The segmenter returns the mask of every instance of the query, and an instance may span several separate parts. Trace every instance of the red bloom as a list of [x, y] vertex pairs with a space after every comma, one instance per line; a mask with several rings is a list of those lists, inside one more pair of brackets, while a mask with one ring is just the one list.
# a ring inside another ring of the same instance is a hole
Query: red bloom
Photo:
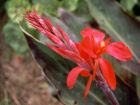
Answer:
[[[89, 65], [93, 68], [93, 73], [94, 71], [93, 75], [95, 75], [97, 69], [100, 69], [106, 81], [112, 90], [114, 90], [116, 87], [116, 80], [114, 71], [110, 63], [106, 60], [102, 58], [102, 55], [106, 53], [114, 57], [119, 60], [124, 61], [126, 61], [132, 59], [132, 55], [127, 46], [126, 46], [121, 42], [114, 42], [110, 44], [109, 45], [110, 39], [111, 38], [106, 39], [105, 41], [103, 40], [105, 36], [104, 33], [101, 32], [97, 30], [89, 28], [87, 28], [82, 31], [81, 32], [82, 37], [83, 35], [83, 39], [80, 43], [79, 42], [77, 46], [80, 52], [80, 55], [88, 61], [87, 57], [90, 56], [90, 58], [92, 61], [93, 62], [91, 66], [91, 61], [89, 61]], [[93, 65], [94, 65], [96, 69], [95, 70], [92, 66]]]
[[64, 57], [71, 60], [77, 64], [78, 66], [72, 69], [69, 73], [67, 79], [67, 84], [68, 88], [73, 88], [79, 75], [83, 77], [89, 77], [89, 79], [87, 83], [84, 95], [85, 96], [87, 95], [90, 88], [92, 82], [95, 78], [97, 69], [98, 70], [102, 70], [101, 71], [106, 81], [110, 87], [113, 91], [116, 87], [116, 80], [114, 71], [110, 63], [101, 56], [105, 53], [107, 53], [119, 60], [124, 61], [126, 61], [132, 58], [131, 52], [129, 50], [122, 42], [116, 42], [109, 44], [110, 40], [110, 38], [106, 39], [105, 41], [103, 40], [105, 36], [104, 33], [101, 32], [97, 30], [89, 28], [84, 29], [81, 33], [82, 37], [83, 37], [82, 41], [77, 43], [73, 42], [63, 30], [58, 26], [55, 28], [48, 19], [45, 19], [39, 16], [38, 16], [36, 12], [28, 12], [25, 16], [26, 19], [38, 30], [48, 37], [53, 44], [46, 43], [47, 46], [54, 51]]

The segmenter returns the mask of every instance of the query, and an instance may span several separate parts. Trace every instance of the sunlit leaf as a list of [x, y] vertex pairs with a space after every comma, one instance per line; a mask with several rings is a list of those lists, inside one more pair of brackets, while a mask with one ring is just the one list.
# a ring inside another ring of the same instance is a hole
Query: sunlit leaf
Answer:
[[74, 11], [77, 7], [78, 3], [79, 0], [62, 0], [62, 5], [61, 6], [66, 9], [70, 11]]
[[77, 8], [78, 2], [80, 0], [41, 0], [38, 2], [37, 0], [33, 0], [33, 3], [36, 4], [40, 3], [41, 5], [44, 9], [46, 11], [52, 15], [58, 16], [58, 12], [57, 14], [59, 8], [64, 8], [68, 10], [69, 11], [73, 11]]
[[10, 18], [13, 22], [18, 23], [23, 19], [23, 15], [25, 12], [25, 10], [30, 10], [31, 8], [31, 6], [28, 0], [16, 0], [16, 2], [15, 4], [15, 0], [9, 0], [11, 1], [7, 2], [7, 7], [6, 5], [7, 9], [7, 13]]
[[128, 11], [131, 12], [134, 6], [134, 5], [138, 3], [138, 0], [121, 0], [121, 2], [120, 2], [123, 8]]

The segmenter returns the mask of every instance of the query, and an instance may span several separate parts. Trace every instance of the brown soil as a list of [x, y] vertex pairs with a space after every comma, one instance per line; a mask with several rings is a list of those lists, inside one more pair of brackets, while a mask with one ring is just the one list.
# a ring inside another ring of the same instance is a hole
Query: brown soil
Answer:
[[[37, 66], [35, 62], [30, 56], [28, 59], [27, 61], [27, 59], [20, 56], [14, 56], [12, 60], [10, 62], [2, 64], [2, 70], [4, 70], [5, 80], [5, 85], [3, 89], [4, 93], [4, 104], [7, 105], [61, 105], [58, 101], [51, 96], [48, 90], [48, 85], [47, 85], [45, 80], [43, 76]], [[10, 99], [12, 104], [8, 104], [9, 102]]]

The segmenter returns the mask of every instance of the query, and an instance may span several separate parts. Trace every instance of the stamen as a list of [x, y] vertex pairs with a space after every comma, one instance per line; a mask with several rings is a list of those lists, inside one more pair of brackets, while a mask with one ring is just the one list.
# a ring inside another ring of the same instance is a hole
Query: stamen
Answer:
[[103, 40], [100, 44], [101, 47], [105, 47], [105, 42]]

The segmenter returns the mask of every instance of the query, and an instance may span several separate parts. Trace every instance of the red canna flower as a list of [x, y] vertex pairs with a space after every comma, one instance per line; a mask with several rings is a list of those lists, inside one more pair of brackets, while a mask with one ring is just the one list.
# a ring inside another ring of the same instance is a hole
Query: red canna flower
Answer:
[[30, 22], [32, 26], [42, 33], [51, 40], [53, 44], [46, 43], [47, 46], [54, 51], [64, 57], [70, 60], [71, 60], [77, 64], [77, 67], [73, 68], [69, 73], [67, 79], [67, 87], [71, 89], [75, 84], [78, 77], [80, 75], [83, 77], [87, 77], [89, 78], [87, 82], [86, 88], [83, 96], [87, 96], [89, 90], [92, 82], [95, 78], [97, 69], [98, 70], [100, 70], [107, 83], [113, 91], [116, 87], [116, 80], [114, 71], [110, 63], [101, 56], [106, 53], [114, 57], [119, 60], [124, 61], [126, 61], [132, 59], [132, 55], [127, 46], [126, 46], [121, 42], [114, 42], [110, 44], [110, 37], [105, 40], [104, 39], [105, 35], [104, 33], [94, 29], [88, 28], [85, 29], [81, 31], [81, 34], [83, 38], [82, 41], [78, 42], [73, 42], [63, 30], [57, 25], [57, 28], [54, 27], [48, 19], [45, 19], [41, 17], [35, 12], [27, 12], [25, 16], [25, 19]]
[[[85, 92], [85, 96], [86, 96], [90, 87], [91, 83], [91, 81], [95, 78], [96, 72], [97, 70], [101, 70], [102, 73], [106, 81], [112, 90], [114, 90], [116, 87], [116, 79], [114, 71], [111, 64], [106, 60], [103, 57], [102, 59], [102, 55], [106, 53], [114, 57], [119, 60], [124, 61], [126, 61], [132, 59], [132, 55], [128, 47], [126, 46], [121, 42], [116, 42], [109, 44], [110, 42], [110, 38], [109, 38], [104, 41], [105, 34], [97, 30], [89, 28], [87, 28], [81, 31], [81, 35], [82, 35], [83, 39], [82, 41], [77, 43], [76, 45], [79, 51], [81, 57], [85, 59], [85, 60], [93, 71], [92, 70], [93, 74], [94, 75], [90, 75]], [[72, 78], [77, 78], [78, 74], [80, 74], [81, 70], [82, 72], [83, 70], [79, 68], [75, 68], [69, 73], [68, 77], [67, 82], [69, 88], [70, 88], [75, 84], [75, 80], [72, 81], [74, 81], [73, 84], [71, 82]], [[73, 76], [74, 74], [75, 76], [75, 77]]]

